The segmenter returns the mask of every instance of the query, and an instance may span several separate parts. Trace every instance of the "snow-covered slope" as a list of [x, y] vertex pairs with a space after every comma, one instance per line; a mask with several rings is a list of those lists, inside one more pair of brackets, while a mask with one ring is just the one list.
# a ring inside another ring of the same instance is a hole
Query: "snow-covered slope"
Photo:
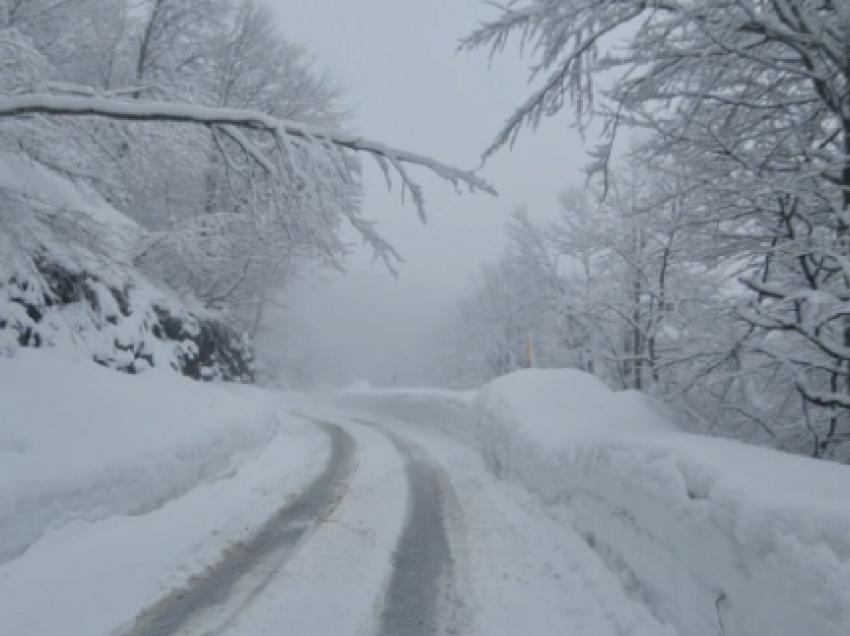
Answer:
[[140, 515], [186, 493], [201, 483], [231, 475], [247, 457], [259, 450], [274, 436], [278, 425], [274, 405], [269, 395], [252, 387], [198, 383], [165, 371], [151, 370], [137, 377], [118, 373], [89, 362], [63, 358], [49, 350], [22, 350], [14, 357], [0, 357], [0, 563], [14, 557], [38, 539], [46, 530], [74, 520], [93, 521], [115, 515]]
[[451, 401], [440, 391], [430, 401], [420, 390], [405, 396], [403, 391], [346, 394], [343, 403], [442, 427], [475, 444], [494, 472], [533, 491], [552, 513], [578, 529], [592, 548], [621, 576], [625, 588], [662, 619], [687, 636], [745, 635], [750, 636], [846, 636], [850, 629], [850, 471], [845, 466], [797, 457], [733, 442], [682, 433], [654, 402], [637, 393], [613, 393], [593, 377], [571, 370], [546, 371], [532, 370], [508, 375], [484, 387], [468, 409], [453, 405], [451, 424], [433, 419]]
[[219, 318], [188, 298], [179, 298], [165, 286], [154, 282], [133, 266], [133, 257], [144, 232], [137, 224], [111, 206], [85, 183], [74, 183], [39, 164], [26, 161], [17, 155], [0, 151], [0, 356], [19, 347], [50, 347], [83, 354], [105, 366], [134, 374], [152, 367], [179, 371], [197, 379], [252, 380], [252, 348], [247, 340], [224, 325]]

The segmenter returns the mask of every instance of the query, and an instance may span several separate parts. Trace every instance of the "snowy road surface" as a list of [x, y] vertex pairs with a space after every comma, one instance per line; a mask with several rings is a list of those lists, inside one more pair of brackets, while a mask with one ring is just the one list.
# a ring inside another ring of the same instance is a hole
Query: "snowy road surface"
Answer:
[[619, 585], [580, 539], [513, 500], [494, 483], [474, 453], [437, 433], [399, 422], [376, 422], [360, 417], [307, 413], [303, 416], [326, 431], [333, 445], [326, 467], [293, 503], [281, 510], [249, 544], [237, 547], [215, 568], [184, 590], [177, 591], [144, 615], [130, 634], [136, 636], [274, 634], [284, 627], [291, 634], [365, 634], [417, 636], [432, 634], [593, 634], [600, 635], [665, 633], [643, 608], [626, 599]]
[[326, 467], [309, 485], [299, 497], [276, 513], [249, 542], [236, 546], [228, 552], [224, 559], [205, 575], [192, 582], [187, 588], [178, 590], [142, 615], [131, 633], [137, 636], [160, 636], [195, 632], [195, 623], [215, 621], [219, 630], [224, 630], [238, 618], [240, 613], [269, 585], [283, 564], [320, 521], [330, 513], [343, 495], [349, 477], [352, 472], [355, 446], [353, 439], [338, 426], [315, 422], [329, 435], [331, 450]]
[[[16, 561], [0, 568], [0, 632], [18, 636], [258, 636], [279, 633], [308, 636], [422, 636], [431, 634], [501, 636], [598, 636], [673, 634], [636, 599], [575, 532], [544, 515], [527, 496], [492, 477], [476, 452], [427, 426], [313, 407], [298, 412], [297, 450], [315, 459], [298, 469], [283, 469], [293, 456], [285, 429], [255, 462], [266, 474], [278, 466], [298, 488], [236, 540], [216, 544], [218, 556], [207, 555], [203, 567], [187, 567], [188, 575], [159, 584], [160, 593], [140, 603], [141, 594], [127, 594], [140, 576], [133, 568], [144, 570], [144, 554], [122, 566], [119, 578], [107, 566], [91, 566], [98, 545], [104, 545], [106, 560], [145, 546], [144, 517], [167, 516], [148, 524], [187, 524], [194, 510], [178, 500], [162, 510], [114, 525], [107, 521], [55, 532]], [[252, 498], [275, 484], [265, 477], [262, 487], [238, 485], [241, 476], [222, 486], [234, 491], [226, 496], [216, 495], [219, 505], [234, 505], [242, 488], [245, 510], [255, 510]], [[191, 561], [197, 547], [188, 542], [170, 562]], [[76, 568], [83, 576], [68, 575], [64, 585], [54, 581], [57, 569]], [[150, 543], [150, 560], [156, 561], [160, 543]], [[106, 568], [97, 575], [85, 576], [87, 568]], [[40, 601], [33, 601], [25, 586], [30, 585]]]

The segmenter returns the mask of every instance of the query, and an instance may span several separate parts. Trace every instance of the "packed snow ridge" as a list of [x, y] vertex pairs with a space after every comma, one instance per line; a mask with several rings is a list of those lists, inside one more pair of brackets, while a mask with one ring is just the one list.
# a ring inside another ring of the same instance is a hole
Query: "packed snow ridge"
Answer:
[[501, 377], [476, 394], [420, 390], [379, 391], [358, 387], [340, 394], [342, 404], [426, 424], [435, 424], [479, 448], [495, 475], [521, 484], [538, 496], [549, 512], [575, 527], [612, 570], [619, 574], [626, 589], [680, 633], [695, 636], [726, 634], [786, 636], [846, 636], [850, 615], [850, 475], [844, 466], [680, 431], [668, 413], [648, 396], [632, 391], [615, 393], [591, 375], [571, 370], [527, 370]]
[[275, 436], [279, 424], [271, 395], [248, 386], [198, 383], [164, 370], [152, 369], [137, 377], [113, 372], [90, 361], [61, 357], [53, 350], [23, 350], [14, 357], [0, 357], [0, 565], [20, 554], [47, 531], [76, 520], [97, 521], [111, 516], [144, 514], [206, 482], [230, 476]]

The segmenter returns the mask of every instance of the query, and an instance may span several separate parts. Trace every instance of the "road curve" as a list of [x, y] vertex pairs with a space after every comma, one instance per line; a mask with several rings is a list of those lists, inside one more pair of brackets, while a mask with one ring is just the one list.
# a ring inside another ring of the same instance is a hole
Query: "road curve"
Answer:
[[[618, 568], [613, 572], [570, 523], [569, 510], [544, 511], [536, 499], [495, 479], [477, 450], [433, 429], [425, 416], [419, 424], [372, 414], [309, 406], [309, 414], [293, 413], [316, 424], [331, 443], [324, 447], [320, 433], [292, 425], [290, 441], [283, 430], [271, 455], [263, 455], [247, 482], [233, 484], [225, 504], [244, 493], [249, 507], [266, 514], [281, 502], [273, 517], [223, 554], [217, 564], [139, 615], [130, 603], [109, 615], [108, 630], [75, 629], [78, 634], [119, 634], [124, 620], [125, 636], [488, 636], [591, 634], [666, 636], [673, 634]], [[71, 604], [54, 595], [44, 606], [44, 616], [98, 611], [107, 615], [112, 609], [102, 601], [103, 588], [84, 586], [92, 602], [78, 612], [79, 594]], [[311, 443], [301, 445], [310, 476], [322, 471], [301, 491], [307, 474], [289, 469], [294, 454], [280, 451], [280, 444], [296, 443], [305, 432]], [[132, 552], [140, 527], [134, 518], [118, 524], [120, 547]], [[85, 548], [69, 572], [84, 571], [99, 545], [87, 539], [69, 546]], [[51, 619], [51, 630], [16, 629], [19, 636], [64, 635], [76, 631]], [[176, 558], [193, 572], [198, 567], [188, 559], [221, 542], [217, 540]], [[208, 529], [237, 537], [232, 515], [223, 515], [224, 523]], [[284, 493], [269, 491], [263, 484], [284, 484], [288, 504], [282, 505]], [[157, 536], [166, 537], [173, 526], [158, 521]], [[113, 524], [104, 524], [95, 538], [110, 538]], [[124, 584], [121, 575], [97, 583], [112, 586]], [[46, 569], [37, 569], [31, 583], [39, 586]], [[141, 564], [140, 555], [131, 555], [126, 570]], [[213, 496], [201, 499], [204, 506], [219, 504]], [[299, 474], [298, 484], [285, 484], [287, 476]], [[187, 519], [191, 504], [176, 519]]]
[[345, 430], [334, 424], [311, 420], [328, 435], [330, 442], [330, 453], [325, 469], [304, 491], [297, 499], [282, 508], [262, 528], [250, 542], [237, 545], [212, 569], [182, 589], [176, 591], [140, 615], [126, 636], [173, 636], [181, 633], [194, 618], [218, 606], [231, 605], [233, 593], [238, 585], [242, 588], [240, 602], [230, 616], [224, 618], [216, 632], [224, 630], [233, 619], [259, 595], [324, 517], [330, 514], [345, 493], [348, 481], [356, 465], [356, 442]]
[[[279, 574], [290, 567], [292, 557], [307, 543], [314, 550], [313, 531], [323, 527], [323, 521], [336, 516], [339, 504], [363, 493], [354, 472], [358, 462], [356, 431], [346, 432], [345, 426], [367, 427], [390, 442], [386, 449], [395, 454], [407, 485], [406, 513], [395, 543], [387, 541], [384, 554], [389, 556], [386, 587], [375, 594], [376, 620], [366, 632], [378, 636], [428, 636], [457, 633], [460, 602], [457, 595], [450, 537], [445, 518], [457, 512], [456, 496], [447, 475], [422, 446], [386, 426], [347, 417], [337, 425], [319, 418], [297, 413], [325, 431], [331, 442], [331, 451], [325, 469], [296, 500], [284, 507], [249, 541], [234, 547], [217, 565], [183, 589], [177, 590], [138, 617], [135, 626], [124, 636], [220, 636], [241, 631], [247, 618], [249, 624], [259, 603], [266, 603], [283, 589], [279, 584], [273, 592], [270, 585]], [[290, 584], [310, 585], [307, 581], [289, 577]]]
[[[453, 621], [452, 608], [457, 606], [451, 549], [445, 522], [449, 498], [445, 490], [450, 487], [440, 468], [421, 446], [383, 427], [377, 427], [393, 444], [403, 459], [409, 490], [408, 513], [404, 529], [394, 553], [392, 573], [380, 620], [379, 636], [429, 636], [446, 633]], [[352, 420], [368, 426], [376, 425], [360, 420]]]

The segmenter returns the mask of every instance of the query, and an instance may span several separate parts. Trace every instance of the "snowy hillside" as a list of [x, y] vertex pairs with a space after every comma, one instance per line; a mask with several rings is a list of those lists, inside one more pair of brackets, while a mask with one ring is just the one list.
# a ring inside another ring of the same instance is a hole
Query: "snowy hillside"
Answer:
[[850, 618], [850, 477], [843, 466], [680, 432], [660, 407], [638, 392], [614, 393], [590, 375], [571, 370], [551, 371], [531, 370], [510, 374], [485, 386], [474, 399], [444, 391], [356, 391], [339, 396], [341, 404], [440, 427], [475, 445], [497, 476], [520, 484], [535, 494], [551, 514], [579, 530], [587, 542], [621, 578], [627, 590], [682, 634], [712, 636], [719, 633], [782, 636], [845, 634]]
[[0, 231], [0, 356], [20, 347], [52, 347], [86, 356], [109, 368], [134, 373], [153, 367], [177, 370], [196, 379], [224, 379], [250, 381], [253, 375], [251, 344], [190, 299], [179, 299], [164, 286], [155, 284], [133, 266], [133, 254], [143, 230], [84, 184], [74, 184], [38, 164], [25, 162], [20, 156], [0, 152], [0, 195], [7, 219]]

